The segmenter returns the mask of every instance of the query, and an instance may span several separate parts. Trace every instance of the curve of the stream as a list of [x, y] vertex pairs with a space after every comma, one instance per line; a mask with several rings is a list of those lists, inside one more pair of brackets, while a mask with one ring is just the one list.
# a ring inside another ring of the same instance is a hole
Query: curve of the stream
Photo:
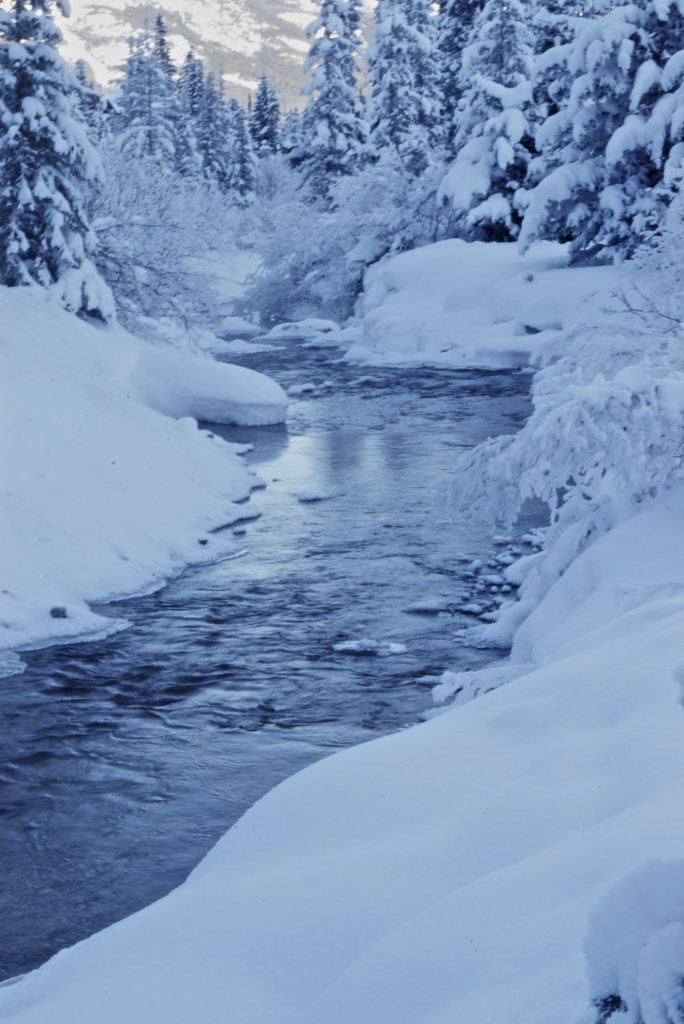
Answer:
[[[487, 553], [491, 540], [485, 524], [436, 511], [435, 485], [450, 470], [457, 452], [491, 435], [517, 430], [528, 411], [526, 375], [408, 368], [360, 370], [341, 361], [337, 350], [313, 350], [292, 342], [238, 360], [272, 375], [287, 388], [312, 382], [316, 389], [294, 400], [286, 428], [220, 429], [225, 438], [255, 445], [250, 460], [268, 486], [254, 493], [244, 512], [260, 517], [233, 528], [246, 547], [241, 558], [186, 573], [157, 593], [117, 607], [132, 627], [104, 642], [69, 645], [28, 654], [28, 671], [0, 683], [0, 842], [2, 854], [0, 976], [8, 977], [34, 967], [58, 949], [145, 905], [180, 883], [211, 845], [260, 795], [299, 768], [338, 749], [417, 722], [431, 703], [429, 678], [447, 668], [477, 664], [484, 656], [457, 645], [453, 635], [465, 620], [449, 611], [427, 617], [406, 610], [426, 598], [452, 606], [463, 588], [461, 559]], [[344, 655], [333, 645], [364, 638], [405, 645], [407, 651], [387, 657]]]

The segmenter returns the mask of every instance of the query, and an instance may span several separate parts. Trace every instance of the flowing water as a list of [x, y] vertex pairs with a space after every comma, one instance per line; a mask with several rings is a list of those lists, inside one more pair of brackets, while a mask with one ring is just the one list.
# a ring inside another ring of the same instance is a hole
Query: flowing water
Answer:
[[[0, 681], [0, 848], [1, 852], [0, 977], [8, 977], [34, 967], [56, 951], [156, 899], [179, 883], [221, 834], [263, 793], [303, 766], [338, 749], [417, 722], [431, 704], [430, 677], [445, 669], [480, 664], [483, 654], [460, 646], [453, 635], [466, 620], [456, 614], [418, 615], [405, 610], [426, 597], [452, 605], [463, 591], [463, 559], [488, 553], [490, 532], [481, 522], [436, 511], [435, 485], [450, 469], [457, 453], [486, 437], [518, 429], [528, 412], [527, 377], [519, 374], [452, 371], [426, 368], [363, 370], [342, 363], [336, 350], [312, 350], [290, 341], [286, 346], [234, 360], [272, 374], [286, 386], [313, 382], [318, 388], [293, 402], [287, 426], [255, 429], [213, 428], [227, 439], [254, 444], [249, 460], [266, 484], [245, 506], [245, 517], [260, 516], [232, 528], [246, 550], [241, 558], [187, 572], [159, 592], [111, 608], [131, 621], [131, 628], [103, 642], [66, 645], [28, 654], [25, 674]], [[407, 651], [389, 657], [351, 656], [333, 650], [337, 642], [367, 638], [404, 644]], [[328, 499], [304, 503], [297, 497], [315, 489]]]

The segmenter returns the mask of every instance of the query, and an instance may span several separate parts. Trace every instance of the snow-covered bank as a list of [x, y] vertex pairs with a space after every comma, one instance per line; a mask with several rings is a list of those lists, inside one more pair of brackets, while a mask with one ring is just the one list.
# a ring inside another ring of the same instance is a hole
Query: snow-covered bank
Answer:
[[400, 254], [371, 267], [366, 275], [364, 292], [359, 307], [360, 325], [347, 330], [348, 358], [364, 362], [393, 364], [427, 362], [456, 366], [523, 366], [537, 362], [561, 331], [601, 314], [618, 279], [614, 267], [567, 268], [567, 256], [561, 245], [539, 244], [528, 256], [520, 256], [514, 244], [468, 243], [458, 240], [447, 240]]
[[[584, 1017], [592, 997], [606, 997], [628, 973], [643, 936], [658, 933], [679, 911], [671, 876], [684, 874], [677, 861], [684, 859], [684, 752], [680, 686], [684, 621], [684, 562], [652, 557], [654, 543], [681, 552], [684, 496], [680, 491], [598, 541], [554, 587], [528, 627], [545, 662], [508, 685], [425, 724], [329, 758], [287, 781], [254, 807], [225, 837], [180, 889], [148, 909], [62, 954], [23, 981], [0, 989], [0, 1019], [25, 1024], [68, 1024], [83, 1018], [98, 1024], [183, 1024], [230, 1018], [243, 1024], [294, 1022], [485, 1022], [509, 1020], [535, 1024], [566, 1024]], [[586, 601], [592, 609], [592, 621], [566, 613]], [[582, 944], [591, 922], [589, 986]], [[545, 640], [561, 630], [563, 651], [551, 653]], [[618, 882], [638, 870], [637, 882], [609, 896]], [[643, 866], [660, 858], [674, 862], [668, 870]], [[605, 908], [593, 918], [593, 908], [606, 896]]]
[[0, 601], [0, 650], [7, 650], [116, 628], [116, 623], [93, 612], [88, 604], [138, 592], [158, 584], [184, 567], [236, 553], [234, 541], [211, 531], [240, 517], [238, 502], [247, 497], [254, 482], [234, 447], [199, 430], [193, 416], [244, 424], [282, 422], [288, 401], [280, 386], [261, 375], [199, 357], [149, 346], [121, 330], [99, 329], [61, 311], [42, 291], [0, 290], [0, 320], [2, 324], [2, 442], [0, 473], [3, 484], [3, 546]]

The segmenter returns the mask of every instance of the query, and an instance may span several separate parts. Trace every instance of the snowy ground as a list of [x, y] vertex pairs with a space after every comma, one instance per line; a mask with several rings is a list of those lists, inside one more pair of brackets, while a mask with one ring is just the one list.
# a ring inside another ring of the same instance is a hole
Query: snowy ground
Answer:
[[189, 565], [237, 553], [233, 541], [211, 531], [238, 518], [241, 510], [234, 503], [247, 497], [254, 481], [233, 447], [197, 429], [196, 418], [253, 425], [283, 421], [288, 401], [280, 386], [259, 374], [175, 349], [147, 345], [120, 330], [98, 329], [63, 312], [41, 292], [1, 290], [0, 315], [3, 325], [1, 474], [3, 482], [3, 525], [2, 590], [0, 594], [0, 651], [108, 630], [121, 625], [92, 611], [90, 603], [147, 590]]

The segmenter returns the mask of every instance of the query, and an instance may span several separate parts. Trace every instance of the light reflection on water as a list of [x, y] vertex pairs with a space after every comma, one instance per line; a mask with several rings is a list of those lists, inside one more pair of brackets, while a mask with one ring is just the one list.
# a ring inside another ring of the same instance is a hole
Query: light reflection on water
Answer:
[[[0, 683], [3, 725], [0, 741], [0, 843], [2, 852], [1, 977], [11, 976], [38, 964], [49, 954], [157, 898], [179, 883], [228, 826], [265, 791], [300, 767], [339, 748], [415, 722], [430, 704], [429, 676], [449, 667], [479, 664], [482, 655], [455, 645], [458, 617], [407, 615], [406, 606], [429, 597], [455, 599], [462, 590], [457, 557], [487, 552], [489, 537], [483, 524], [436, 514], [433, 487], [452, 465], [455, 452], [488, 436], [517, 429], [527, 413], [525, 376], [422, 370], [372, 371], [372, 380], [356, 384], [359, 373], [328, 353], [302, 353], [295, 345], [239, 361], [271, 373], [284, 384], [333, 380], [336, 387], [293, 403], [287, 428], [214, 429], [229, 439], [256, 445], [249, 459], [267, 484], [244, 509], [262, 516], [238, 527], [247, 549], [245, 557], [185, 574], [158, 593], [126, 603], [122, 609], [133, 628], [103, 642], [39, 651], [28, 657], [28, 672]], [[336, 641], [366, 637], [406, 643], [407, 654], [388, 658], [350, 658], [332, 651]], [[329, 501], [304, 504], [295, 495], [312, 487], [335, 493]]]

